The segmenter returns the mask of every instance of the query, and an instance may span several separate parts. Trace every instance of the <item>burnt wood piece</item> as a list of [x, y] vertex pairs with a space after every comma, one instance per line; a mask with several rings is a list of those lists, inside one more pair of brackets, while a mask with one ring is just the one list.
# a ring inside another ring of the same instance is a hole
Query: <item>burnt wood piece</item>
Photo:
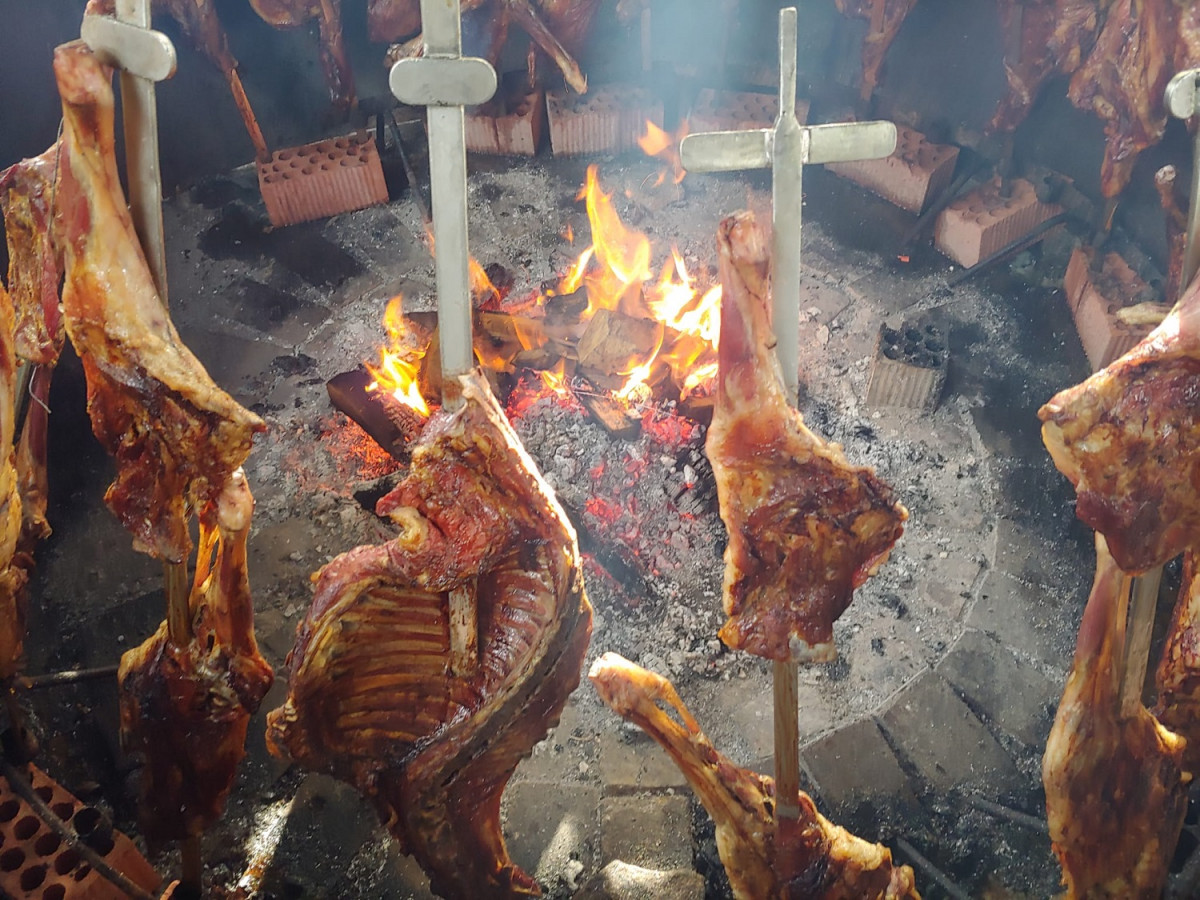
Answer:
[[384, 450], [401, 462], [407, 464], [411, 458], [411, 443], [420, 432], [426, 420], [420, 414], [381, 391], [367, 391], [374, 379], [364, 368], [360, 367], [334, 376], [325, 384], [332, 404], [355, 422]]
[[641, 434], [641, 418], [626, 407], [612, 400], [605, 394], [588, 391], [576, 391], [576, 396], [594, 420], [609, 434], [614, 437], [627, 440], [635, 440]]
[[[600, 309], [595, 312], [578, 344], [579, 372], [601, 388], [611, 390], [618, 389], [624, 385], [632, 368], [651, 358], [662, 343], [664, 335], [664, 325], [651, 319], [632, 317], [614, 310]], [[654, 374], [646, 382], [653, 384], [666, 374], [662, 371]]]

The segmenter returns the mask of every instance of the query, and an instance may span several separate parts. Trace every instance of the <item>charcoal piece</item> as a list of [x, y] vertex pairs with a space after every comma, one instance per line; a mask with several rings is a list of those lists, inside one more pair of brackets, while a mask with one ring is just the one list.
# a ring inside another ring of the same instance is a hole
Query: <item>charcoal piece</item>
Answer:
[[641, 418], [631, 413], [626, 407], [615, 402], [605, 395], [589, 391], [578, 391], [577, 397], [593, 419], [612, 437], [628, 440], [635, 440], [641, 434]]

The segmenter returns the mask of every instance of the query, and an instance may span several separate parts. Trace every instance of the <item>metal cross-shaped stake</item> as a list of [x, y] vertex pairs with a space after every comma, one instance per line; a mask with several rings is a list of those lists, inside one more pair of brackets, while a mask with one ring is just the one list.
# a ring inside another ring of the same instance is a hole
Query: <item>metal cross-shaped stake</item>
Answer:
[[[799, 375], [799, 325], [802, 206], [802, 177], [803, 165], [886, 157], [895, 151], [897, 136], [895, 125], [887, 121], [801, 126], [795, 115], [797, 52], [797, 11], [793, 6], [779, 11], [779, 114], [772, 129], [691, 134], [683, 140], [680, 150], [683, 168], [694, 171], [727, 171], [771, 167], [773, 181], [772, 316], [776, 347], [790, 401], [796, 403]], [[774, 668], [775, 759], [777, 819], [794, 821], [798, 816], [799, 767], [797, 689], [798, 663], [776, 661]]]
[[461, 21], [459, 0], [420, 0], [424, 44], [424, 57], [399, 60], [390, 71], [389, 85], [396, 98], [409, 105], [426, 106], [429, 149], [435, 267], [444, 405], [452, 407], [459, 402], [457, 377], [474, 368], [468, 238], [464, 106], [481, 104], [492, 97], [497, 87], [497, 73], [485, 59], [461, 56]]
[[[495, 71], [486, 60], [461, 56], [461, 20], [459, 0], [420, 0], [425, 54], [420, 58], [399, 60], [390, 71], [389, 84], [393, 94], [405, 104], [427, 106], [427, 113], [438, 324], [444, 406], [455, 409], [461, 402], [458, 379], [474, 367], [469, 261], [464, 106], [484, 103], [494, 95], [498, 83]], [[473, 582], [449, 592], [450, 670], [462, 677], [472, 672], [478, 665], [478, 624]]]
[[[1121, 708], [1124, 715], [1132, 715], [1140, 708], [1151, 646], [1163, 566], [1158, 566], [1133, 578], [1127, 625], [1126, 650], [1121, 669]], [[1194, 138], [1194, 157], [1185, 245], [1179, 288], [1182, 296], [1200, 268], [1200, 146], [1200, 127]], [[1200, 114], [1200, 69], [1194, 68], [1177, 73], [1171, 80], [1164, 92], [1164, 105], [1172, 116], [1186, 120]], [[1170, 302], [1178, 301], [1178, 297], [1165, 298]]]

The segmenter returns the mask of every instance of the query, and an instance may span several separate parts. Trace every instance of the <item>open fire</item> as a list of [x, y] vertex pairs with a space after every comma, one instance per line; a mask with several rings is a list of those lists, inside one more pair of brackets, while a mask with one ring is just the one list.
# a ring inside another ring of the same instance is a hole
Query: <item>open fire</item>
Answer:
[[[592, 241], [556, 283], [531, 296], [482, 304], [492, 308], [476, 312], [475, 356], [497, 385], [521, 391], [553, 392], [564, 402], [580, 401], [609, 431], [637, 430], [650, 409], [673, 401], [683, 413], [704, 421], [710, 409], [719, 329], [720, 285], [690, 271], [676, 246], [663, 254], [646, 235], [624, 224], [592, 165], [577, 198], [585, 201]], [[439, 378], [436, 329], [420, 327], [402, 313], [402, 297], [391, 299], [383, 316], [387, 342], [377, 362], [366, 364], [372, 380], [366, 391], [384, 393], [425, 419], [436, 404]], [[648, 134], [647, 152], [671, 162], [674, 136]], [[478, 298], [499, 296], [477, 263], [472, 265]], [[522, 377], [536, 371], [538, 378]]]

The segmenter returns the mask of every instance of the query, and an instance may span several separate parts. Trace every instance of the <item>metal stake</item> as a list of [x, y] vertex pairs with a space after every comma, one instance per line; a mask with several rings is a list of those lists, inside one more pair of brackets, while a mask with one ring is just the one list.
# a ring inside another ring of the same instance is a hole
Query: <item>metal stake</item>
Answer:
[[[796, 404], [799, 379], [799, 325], [803, 165], [886, 157], [895, 151], [898, 134], [895, 125], [887, 121], [801, 126], [795, 115], [797, 52], [797, 12], [794, 6], [779, 11], [779, 113], [772, 129], [691, 134], [682, 141], [680, 150], [682, 164], [687, 170], [709, 172], [771, 167], [773, 183], [772, 313], [776, 347], [790, 403]], [[798, 820], [799, 765], [798, 662], [778, 660], [773, 667], [775, 766], [777, 820], [782, 831]]]
[[431, 190], [443, 395], [443, 404], [452, 408], [462, 401], [458, 394], [458, 378], [474, 367], [469, 265], [464, 106], [481, 104], [491, 98], [497, 87], [496, 72], [486, 60], [462, 56], [459, 0], [420, 0], [425, 51], [423, 58], [399, 60], [390, 71], [389, 84], [393, 94], [404, 103], [427, 107]]

